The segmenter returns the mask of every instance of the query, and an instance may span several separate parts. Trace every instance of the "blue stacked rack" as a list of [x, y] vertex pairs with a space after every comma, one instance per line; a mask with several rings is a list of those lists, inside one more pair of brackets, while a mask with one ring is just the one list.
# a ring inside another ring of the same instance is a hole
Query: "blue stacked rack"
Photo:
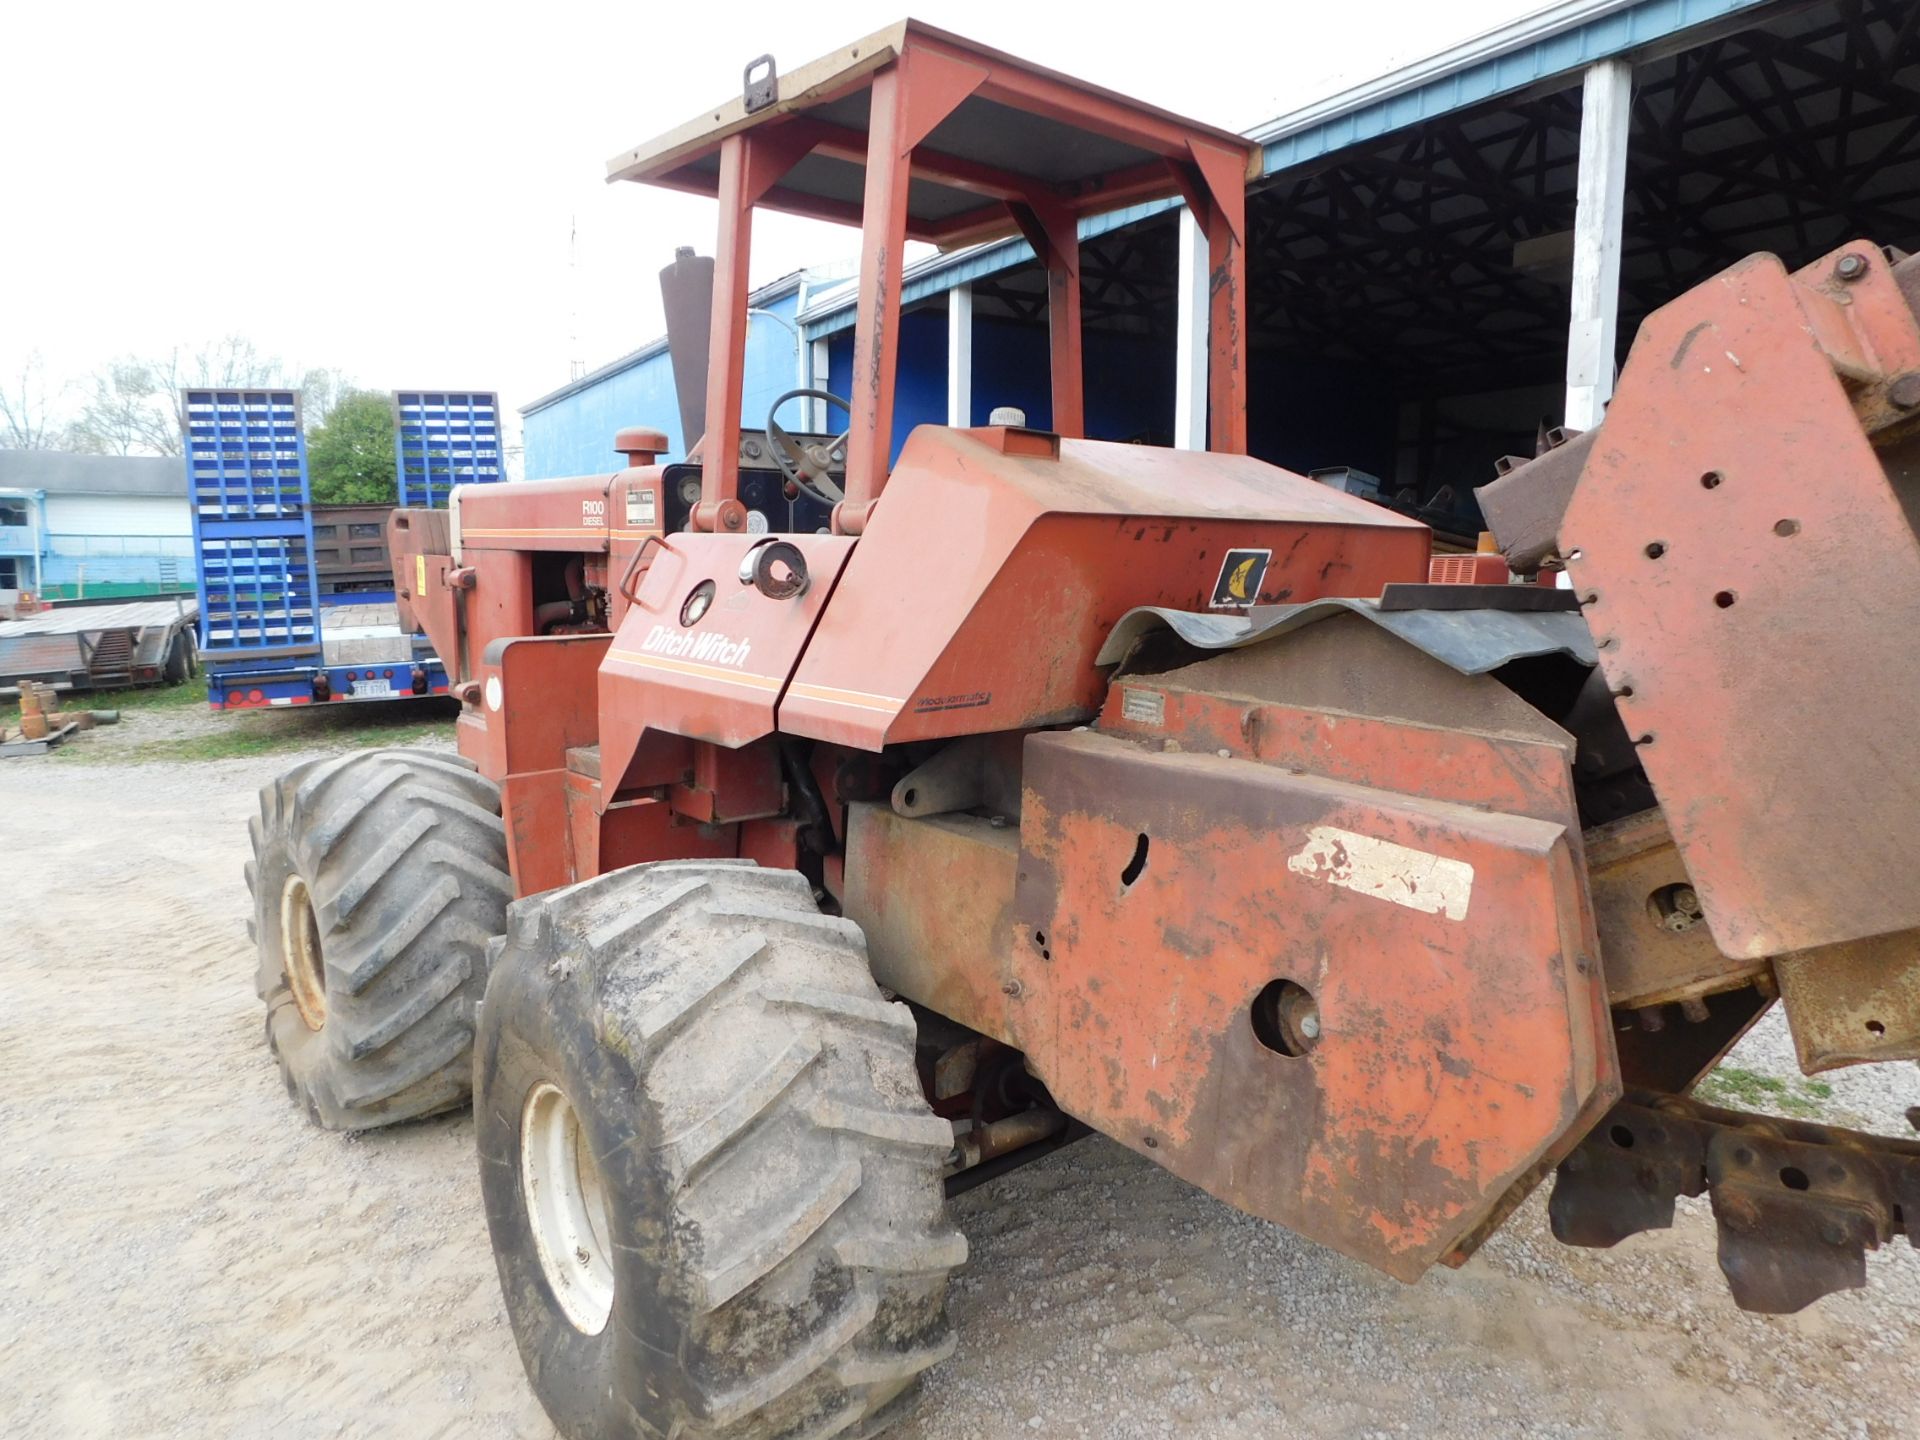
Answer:
[[498, 482], [502, 477], [502, 449], [497, 395], [491, 392], [427, 391], [399, 391], [394, 396], [396, 464], [399, 502], [402, 506], [443, 508], [454, 486]]
[[210, 695], [221, 683], [221, 671], [299, 669], [321, 652], [305, 449], [298, 397], [288, 390], [188, 390], [182, 395], [184, 444], [198, 566], [199, 644], [209, 670]]

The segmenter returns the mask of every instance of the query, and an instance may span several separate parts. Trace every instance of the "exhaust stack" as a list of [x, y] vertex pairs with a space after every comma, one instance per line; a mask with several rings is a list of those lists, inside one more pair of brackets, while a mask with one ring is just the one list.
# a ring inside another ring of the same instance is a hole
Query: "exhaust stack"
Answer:
[[709, 364], [715, 261], [710, 257], [698, 256], [692, 247], [677, 247], [673, 263], [659, 272], [670, 361], [680, 413], [684, 452], [690, 454], [706, 432], [706, 387]]

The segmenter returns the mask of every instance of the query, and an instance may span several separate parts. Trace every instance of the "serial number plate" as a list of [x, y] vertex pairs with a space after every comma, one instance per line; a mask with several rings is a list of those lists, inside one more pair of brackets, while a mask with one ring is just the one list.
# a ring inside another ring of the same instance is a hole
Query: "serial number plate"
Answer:
[[356, 698], [390, 698], [393, 693], [391, 682], [387, 678], [363, 679], [353, 682], [352, 693]]
[[1122, 686], [1122, 716], [1126, 721], [1153, 727], [1165, 727], [1165, 696], [1163, 692]]

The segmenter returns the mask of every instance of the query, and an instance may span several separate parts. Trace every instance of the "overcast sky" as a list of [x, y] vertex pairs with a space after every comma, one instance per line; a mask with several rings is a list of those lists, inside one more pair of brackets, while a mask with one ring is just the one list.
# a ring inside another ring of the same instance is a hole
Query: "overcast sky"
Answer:
[[[901, 18], [904, 0], [842, 0], [835, 4], [550, 0], [535, 4], [86, 4], [28, 0], [9, 7], [0, 54], [0, 375], [39, 350], [54, 381], [79, 377], [118, 353], [154, 353], [235, 332], [296, 367], [334, 366], [368, 387], [496, 388], [511, 409], [565, 382], [573, 358], [593, 367], [650, 339], [660, 329], [657, 273], [680, 243], [712, 250], [713, 202], [603, 179], [605, 159], [737, 92], [743, 64], [766, 51], [786, 70]], [[1543, 7], [1537, 0], [1263, 0], [1256, 4], [1045, 4], [1030, 0], [919, 0], [917, 18], [1202, 120], [1238, 130]], [[755, 225], [754, 282], [854, 253], [852, 231], [770, 215]]]

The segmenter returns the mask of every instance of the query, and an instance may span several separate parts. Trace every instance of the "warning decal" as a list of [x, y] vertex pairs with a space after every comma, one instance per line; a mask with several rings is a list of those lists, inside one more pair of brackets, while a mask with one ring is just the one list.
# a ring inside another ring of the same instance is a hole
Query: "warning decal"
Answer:
[[1210, 602], [1210, 608], [1236, 608], [1254, 604], [1273, 552], [1267, 549], [1230, 549], [1223, 560]]

